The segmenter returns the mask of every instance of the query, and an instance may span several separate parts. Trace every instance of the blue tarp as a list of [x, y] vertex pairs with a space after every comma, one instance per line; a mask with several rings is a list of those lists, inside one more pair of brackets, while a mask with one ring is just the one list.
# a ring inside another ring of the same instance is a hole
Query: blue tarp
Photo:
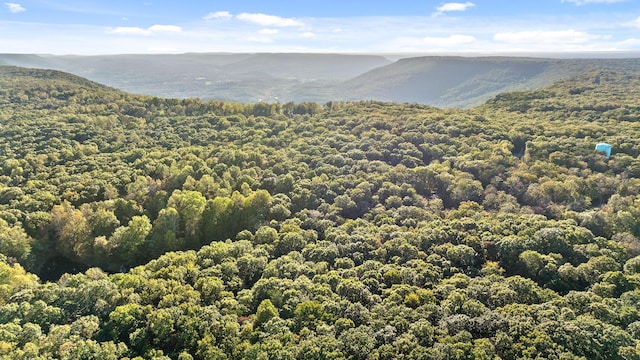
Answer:
[[609, 158], [611, 154], [612, 145], [607, 143], [599, 143], [595, 145], [595, 150], [599, 152], [604, 153], [607, 158]]

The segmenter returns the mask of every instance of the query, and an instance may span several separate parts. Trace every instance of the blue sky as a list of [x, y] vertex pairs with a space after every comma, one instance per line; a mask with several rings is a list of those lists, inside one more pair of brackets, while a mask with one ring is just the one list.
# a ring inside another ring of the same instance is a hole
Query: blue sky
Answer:
[[134, 53], [249, 52], [440, 53], [506, 53], [640, 51], [640, 0], [548, 0], [526, 1], [510, 0], [438, 1], [405, 0], [385, 1], [379, 0], [261, 1], [91, 0], [0, 0], [0, 53], [103, 54]]

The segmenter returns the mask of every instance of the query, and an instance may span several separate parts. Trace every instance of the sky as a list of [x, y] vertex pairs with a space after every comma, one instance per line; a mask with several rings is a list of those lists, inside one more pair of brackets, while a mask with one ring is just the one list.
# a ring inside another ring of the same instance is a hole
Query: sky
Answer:
[[204, 1], [174, 0], [10, 0], [0, 0], [0, 53], [74, 54], [81, 55], [141, 53], [234, 52], [430, 53], [488, 54], [640, 51], [640, 0], [478, 0], [454, 2], [414, 0], [295, 0], [270, 1], [264, 0]]

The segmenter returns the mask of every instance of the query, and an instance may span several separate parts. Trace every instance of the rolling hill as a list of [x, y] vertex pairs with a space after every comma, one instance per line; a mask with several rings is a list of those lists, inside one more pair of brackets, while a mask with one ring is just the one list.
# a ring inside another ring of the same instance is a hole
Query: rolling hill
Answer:
[[[128, 92], [167, 97], [187, 98], [192, 97], [250, 102], [262, 100], [299, 101], [304, 100], [327, 101], [334, 99], [333, 88], [341, 81], [347, 80], [375, 68], [392, 62], [380, 56], [324, 54], [237, 54], [215, 53], [204, 54], [190, 53], [175, 55], [121, 55], [99, 56], [64, 56], [13, 54], [0, 54], [0, 61], [10, 65], [26, 67], [55, 69], [72, 73]], [[327, 96], [315, 95], [319, 83], [323, 89], [318, 94], [330, 92]], [[312, 83], [309, 87], [303, 85]]]
[[640, 61], [636, 59], [555, 59], [496, 57], [466, 58], [461, 57], [420, 57], [401, 59], [392, 64], [372, 70], [342, 84], [342, 91], [347, 100], [370, 99], [399, 102], [416, 102], [441, 107], [451, 107], [464, 108], [479, 105], [499, 93], [543, 88], [563, 79], [582, 73], [601, 69], [640, 71]]
[[208, 54], [191, 53], [174, 55], [62, 56], [19, 54], [0, 54], [0, 63], [18, 66], [62, 70], [132, 93], [177, 98], [193, 97], [244, 102], [299, 102], [308, 101], [321, 103], [337, 100], [376, 100], [398, 102], [413, 102], [445, 108], [467, 108], [479, 105], [494, 96], [503, 92], [539, 89], [578, 74], [605, 69], [631, 71], [640, 71], [640, 62], [637, 58], [623, 59], [564, 59], [509, 57], [462, 57], [444, 56], [410, 57], [392, 61], [382, 56], [369, 55], [319, 54], [282, 54], [273, 53], [251, 54], [236, 54], [218, 53]]

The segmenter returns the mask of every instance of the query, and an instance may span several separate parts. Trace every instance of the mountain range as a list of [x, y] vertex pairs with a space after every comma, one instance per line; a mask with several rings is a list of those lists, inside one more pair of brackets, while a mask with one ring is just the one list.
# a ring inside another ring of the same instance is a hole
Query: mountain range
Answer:
[[499, 93], [543, 88], [557, 81], [582, 73], [606, 69], [615, 70], [640, 71], [640, 61], [636, 58], [596, 59], [564, 59], [521, 57], [472, 57], [438, 56], [408, 57], [398, 59], [377, 55], [276, 53], [241, 54], [224, 53], [189, 53], [185, 54], [137, 55], [65, 56], [26, 54], [0, 54], [0, 64], [65, 71], [127, 92], [164, 97], [216, 99], [243, 102], [325, 102], [339, 100], [375, 100], [418, 103], [446, 108], [466, 108], [479, 105]]

